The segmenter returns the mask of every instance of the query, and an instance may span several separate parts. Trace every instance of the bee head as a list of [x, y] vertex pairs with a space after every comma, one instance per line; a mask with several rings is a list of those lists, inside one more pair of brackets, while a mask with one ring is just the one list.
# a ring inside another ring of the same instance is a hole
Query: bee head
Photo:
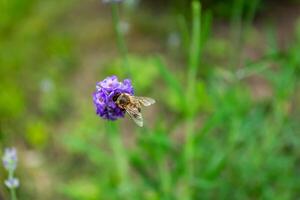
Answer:
[[114, 98], [112, 98], [115, 103], [120, 95], [120, 93], [117, 93], [117, 94], [112, 97]]

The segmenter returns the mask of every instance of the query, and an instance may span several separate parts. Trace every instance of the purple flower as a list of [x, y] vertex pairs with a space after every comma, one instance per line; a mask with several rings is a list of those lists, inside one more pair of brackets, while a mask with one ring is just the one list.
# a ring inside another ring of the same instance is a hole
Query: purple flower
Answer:
[[18, 179], [16, 178], [10, 178], [6, 180], [4, 181], [6, 182], [4, 182], [7, 187], [11, 189], [19, 187], [19, 183], [20, 184]]
[[17, 153], [15, 148], [6, 148], [4, 154], [4, 156], [2, 158], [3, 164], [6, 170], [10, 170], [14, 171], [16, 168], [18, 159], [17, 158]]
[[5, 185], [12, 191], [14, 191], [15, 188], [19, 187], [19, 183], [20, 184], [18, 179], [14, 177], [14, 172], [17, 166], [18, 159], [17, 157], [17, 153], [16, 149], [12, 147], [13, 148], [6, 148], [4, 152], [2, 159], [4, 167], [8, 172], [9, 175], [7, 180], [4, 181]]
[[133, 95], [134, 93], [133, 87], [131, 83], [131, 80], [127, 79], [126, 78], [123, 82], [119, 82], [117, 77], [115, 76], [111, 76], [96, 84], [96, 90], [93, 95], [93, 101], [96, 108], [96, 114], [105, 119], [112, 120], [116, 120], [116, 119], [124, 117], [126, 111], [118, 107], [115, 103], [115, 101], [119, 94], [123, 93], [127, 93], [128, 94]]

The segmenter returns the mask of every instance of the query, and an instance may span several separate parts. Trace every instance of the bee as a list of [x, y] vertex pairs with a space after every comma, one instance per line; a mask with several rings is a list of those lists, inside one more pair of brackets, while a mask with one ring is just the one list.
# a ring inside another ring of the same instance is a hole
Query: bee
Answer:
[[126, 93], [122, 93], [113, 97], [113, 99], [117, 106], [122, 109], [126, 111], [131, 118], [138, 126], [142, 127], [143, 125], [143, 118], [141, 112], [141, 107], [144, 106], [149, 106], [155, 103], [155, 100], [151, 98], [147, 97], [143, 97], [133, 96]]

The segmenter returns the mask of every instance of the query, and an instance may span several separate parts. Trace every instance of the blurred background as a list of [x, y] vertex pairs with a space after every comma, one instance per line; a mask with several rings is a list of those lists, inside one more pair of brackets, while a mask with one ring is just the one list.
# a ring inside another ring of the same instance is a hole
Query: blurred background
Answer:
[[[82, 200], [139, 199], [147, 200], [198, 199], [300, 199], [300, 193], [300, 39], [300, 2], [296, 0], [279, 1], [273, 0], [205, 0], [201, 1], [177, 0], [126, 0], [118, 4], [105, 4], [98, 0], [0, 0], [0, 151], [2, 156], [5, 147], [17, 147], [19, 160], [16, 174], [21, 184], [17, 191], [19, 199], [27, 200], [42, 199]], [[121, 80], [128, 77], [128, 69], [124, 69], [124, 57], [128, 60], [130, 72], [136, 95], [153, 97], [158, 102], [153, 106], [143, 110], [146, 128], [139, 128], [128, 117], [114, 122], [105, 121], [96, 115], [92, 97], [97, 82], [114, 73]], [[120, 35], [124, 36], [128, 51], [127, 55], [119, 51], [112, 15], [112, 11], [118, 11]], [[9, 193], [3, 183], [0, 187], [0, 198], [9, 199]], [[0, 184], [7, 177], [5, 170], [0, 167]]]

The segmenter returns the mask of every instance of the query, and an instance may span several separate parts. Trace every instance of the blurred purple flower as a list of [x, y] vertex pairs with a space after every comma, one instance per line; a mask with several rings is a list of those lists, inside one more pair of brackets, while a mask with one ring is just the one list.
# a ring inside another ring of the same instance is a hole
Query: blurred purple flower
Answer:
[[20, 184], [18, 179], [16, 178], [10, 178], [6, 180], [5, 181], [5, 185], [9, 188], [11, 189], [19, 187]]
[[2, 158], [3, 164], [6, 170], [13, 171], [16, 169], [17, 165], [17, 161], [18, 161], [17, 157], [17, 153], [15, 148], [6, 148], [4, 154], [4, 156]]
[[115, 103], [115, 101], [119, 94], [123, 93], [127, 93], [128, 94], [133, 95], [134, 93], [133, 87], [131, 83], [131, 80], [127, 79], [126, 78], [123, 82], [119, 82], [117, 77], [115, 76], [111, 76], [96, 84], [96, 90], [93, 95], [93, 101], [96, 108], [96, 114], [105, 119], [112, 120], [116, 120], [116, 119], [124, 117], [126, 111], [118, 107]]

